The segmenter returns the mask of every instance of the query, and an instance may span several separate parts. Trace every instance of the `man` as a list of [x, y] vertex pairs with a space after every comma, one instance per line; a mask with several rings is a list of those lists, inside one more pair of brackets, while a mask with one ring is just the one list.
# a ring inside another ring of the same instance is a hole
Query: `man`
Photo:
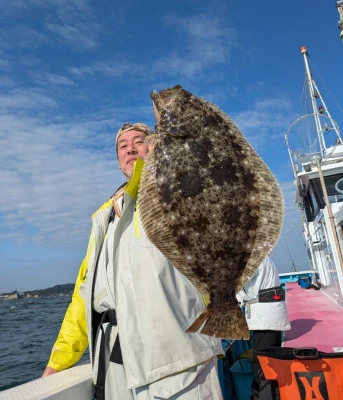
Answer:
[[252, 386], [254, 395], [258, 398], [259, 387], [261, 382], [262, 371], [254, 351], [270, 347], [280, 347], [282, 343], [282, 331], [291, 329], [285, 299], [285, 294], [284, 290], [281, 286], [278, 271], [270, 256], [267, 256], [257, 270], [251, 279], [237, 295], [238, 301], [245, 306], [246, 319], [250, 330], [253, 331], [253, 346], [252, 367], [254, 376], [254, 380]]
[[139, 400], [168, 399], [183, 400], [222, 399], [217, 372], [216, 356], [223, 353], [220, 340], [197, 333], [184, 333], [205, 307], [204, 300], [188, 279], [177, 270], [170, 263], [148, 239], [143, 230], [136, 205], [137, 190], [144, 157], [148, 154], [148, 147], [145, 141], [147, 135], [153, 134], [149, 127], [141, 123], [127, 123], [120, 128], [116, 137], [116, 146], [119, 165], [128, 182], [92, 216], [93, 223], [86, 255], [80, 269], [71, 303], [67, 311], [47, 367], [43, 374], [45, 376], [71, 366], [79, 360], [88, 344], [90, 348], [96, 399]]

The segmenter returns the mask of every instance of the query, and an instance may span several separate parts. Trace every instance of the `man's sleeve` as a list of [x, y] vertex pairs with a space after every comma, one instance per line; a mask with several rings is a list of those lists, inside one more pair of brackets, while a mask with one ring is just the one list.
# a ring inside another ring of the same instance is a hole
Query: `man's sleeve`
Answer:
[[245, 285], [236, 295], [236, 297], [239, 302], [240, 303], [255, 299], [258, 296], [260, 284], [260, 277], [261, 265], [255, 272], [253, 276]]
[[80, 294], [80, 286], [86, 281], [87, 263], [87, 256], [82, 262], [76, 282], [71, 302], [67, 310], [56, 341], [53, 347], [49, 361], [47, 366], [59, 371], [60, 371], [70, 367], [76, 363], [81, 357], [88, 346], [87, 327], [86, 322], [85, 303]]

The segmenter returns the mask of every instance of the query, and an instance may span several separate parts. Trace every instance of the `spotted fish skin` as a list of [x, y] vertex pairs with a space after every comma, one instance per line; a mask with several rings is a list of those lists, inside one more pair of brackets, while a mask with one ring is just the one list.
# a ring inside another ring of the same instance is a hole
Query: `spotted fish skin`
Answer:
[[187, 331], [194, 332], [201, 329], [201, 333], [218, 337], [235, 339], [250, 338], [245, 318], [236, 300], [236, 293], [242, 288], [277, 242], [283, 223], [284, 202], [278, 183], [267, 166], [257, 154], [231, 119], [216, 106], [184, 90], [181, 86], [177, 86], [151, 94], [157, 121], [155, 134], [148, 139], [153, 147], [146, 158], [141, 179], [138, 197], [139, 210], [144, 228], [149, 239], [193, 284], [209, 302], [206, 309]]

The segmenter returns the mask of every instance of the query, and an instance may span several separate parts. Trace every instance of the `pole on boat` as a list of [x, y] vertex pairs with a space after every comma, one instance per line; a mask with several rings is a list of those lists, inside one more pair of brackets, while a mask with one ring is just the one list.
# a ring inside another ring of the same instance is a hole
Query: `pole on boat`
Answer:
[[334, 221], [334, 218], [329, 200], [323, 175], [321, 165], [322, 161], [322, 157], [315, 157], [314, 161], [315, 167], [317, 167], [324, 199], [328, 213], [329, 218], [332, 232], [335, 244], [337, 254], [340, 267], [343, 273], [343, 258], [341, 248], [339, 244], [338, 236], [337, 233]]
[[[307, 80], [315, 124], [321, 152], [321, 156], [317, 155], [313, 157], [311, 164], [317, 168], [325, 204], [326, 206], [330, 222], [331, 229], [335, 245], [339, 264], [343, 273], [343, 259], [341, 247], [340, 247], [337, 233], [334, 221], [334, 218], [329, 200], [321, 166], [324, 157], [327, 156], [326, 152], [327, 148], [324, 136], [324, 131], [321, 123], [320, 116], [317, 110], [317, 99], [319, 98], [324, 107], [324, 111], [329, 119], [337, 136], [336, 144], [343, 144], [343, 142], [339, 134], [338, 130], [331, 117], [317, 86], [312, 78], [308, 58], [308, 53], [306, 47], [302, 46], [300, 50], [303, 56], [304, 60]], [[340, 3], [340, 8], [343, 18], [343, 0], [339, 0], [336, 4]], [[342, 30], [341, 37], [343, 38], [343, 20], [341, 26]]]
[[323, 129], [322, 128], [320, 119], [316, 109], [317, 107], [316, 98], [318, 97], [318, 93], [315, 89], [309, 66], [308, 58], [308, 54], [307, 50], [305, 46], [302, 46], [300, 50], [304, 58], [304, 61], [306, 74], [311, 103], [314, 114], [314, 118], [317, 132], [319, 133], [319, 143], [322, 156], [324, 153], [324, 149], [325, 151], [326, 146], [322, 133]]
[[[309, 65], [308, 54], [306, 46], [302, 46], [300, 50], [302, 54], [304, 59], [305, 69], [311, 104], [314, 119], [322, 157], [326, 155], [325, 153], [327, 149], [327, 144], [325, 140], [324, 134], [329, 128], [322, 125], [321, 115], [325, 114], [330, 122], [331, 128], [336, 134], [336, 144], [343, 144], [343, 140], [340, 136], [337, 126], [334, 122], [332, 118], [321, 94], [314, 80], [313, 80]], [[318, 108], [317, 101], [320, 100], [321, 104]]]

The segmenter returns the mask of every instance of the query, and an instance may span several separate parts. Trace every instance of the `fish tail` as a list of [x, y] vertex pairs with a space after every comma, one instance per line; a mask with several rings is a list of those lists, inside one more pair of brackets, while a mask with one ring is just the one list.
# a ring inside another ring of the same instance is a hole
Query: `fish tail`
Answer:
[[232, 305], [231, 303], [226, 312], [222, 310], [217, 312], [210, 309], [205, 310], [187, 330], [186, 332], [196, 332], [201, 329], [200, 333], [218, 338], [222, 338], [240, 340], [248, 340], [250, 337], [250, 332], [244, 315], [239, 305]]

